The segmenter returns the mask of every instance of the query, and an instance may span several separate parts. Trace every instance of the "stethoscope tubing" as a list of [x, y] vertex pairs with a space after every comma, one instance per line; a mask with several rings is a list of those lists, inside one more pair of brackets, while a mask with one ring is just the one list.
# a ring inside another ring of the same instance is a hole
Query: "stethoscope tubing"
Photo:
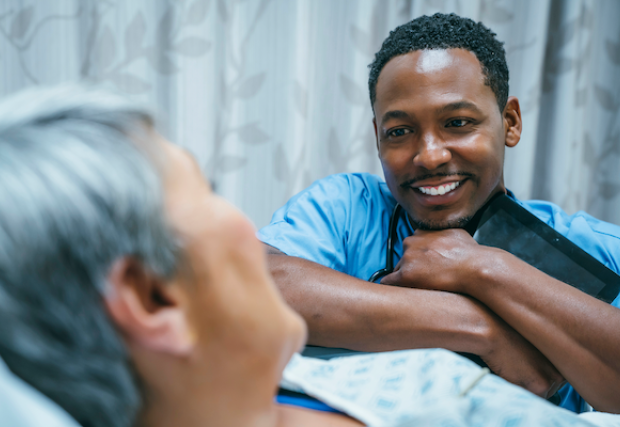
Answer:
[[391, 214], [389, 224], [389, 231], [386, 248], [386, 257], [385, 268], [379, 270], [372, 274], [368, 281], [371, 282], [375, 282], [394, 271], [393, 261], [394, 255], [394, 246], [397, 239], [397, 231], [399, 216], [402, 209], [401, 205], [397, 203], [394, 208]]

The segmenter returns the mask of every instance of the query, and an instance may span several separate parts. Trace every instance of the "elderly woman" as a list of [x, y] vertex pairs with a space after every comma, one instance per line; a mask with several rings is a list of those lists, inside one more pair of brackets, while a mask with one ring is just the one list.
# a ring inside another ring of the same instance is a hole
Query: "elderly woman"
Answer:
[[155, 133], [149, 113], [115, 96], [89, 89], [68, 87], [27, 91], [2, 102], [0, 110], [0, 356], [13, 372], [57, 403], [82, 426], [245, 426], [362, 425], [347, 416], [274, 404], [274, 397], [285, 365], [305, 341], [304, 321], [283, 302], [266, 270], [265, 257], [252, 225], [241, 213], [213, 193], [192, 156]]

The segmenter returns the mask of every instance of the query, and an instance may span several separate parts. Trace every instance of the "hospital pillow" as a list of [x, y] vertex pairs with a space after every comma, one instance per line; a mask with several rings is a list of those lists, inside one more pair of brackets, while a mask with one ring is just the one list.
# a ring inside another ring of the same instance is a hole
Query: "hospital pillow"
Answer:
[[2, 359], [0, 359], [0, 422], [1, 426], [22, 427], [80, 427], [60, 406], [54, 402], [11, 372]]

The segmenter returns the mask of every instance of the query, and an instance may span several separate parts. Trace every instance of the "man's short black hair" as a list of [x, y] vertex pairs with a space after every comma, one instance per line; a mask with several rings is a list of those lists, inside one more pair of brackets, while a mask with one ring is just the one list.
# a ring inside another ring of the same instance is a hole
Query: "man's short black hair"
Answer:
[[486, 77], [485, 84], [489, 86], [495, 94], [500, 111], [503, 111], [507, 101], [509, 73], [503, 43], [495, 38], [496, 34], [479, 22], [453, 14], [443, 14], [437, 13], [432, 16], [422, 16], [394, 29], [383, 43], [381, 49], [376, 53], [374, 61], [370, 64], [369, 87], [371, 106], [373, 106], [376, 99], [376, 86], [380, 73], [385, 65], [394, 57], [418, 50], [460, 48], [468, 50], [474, 53], [481, 64], [483, 73]]

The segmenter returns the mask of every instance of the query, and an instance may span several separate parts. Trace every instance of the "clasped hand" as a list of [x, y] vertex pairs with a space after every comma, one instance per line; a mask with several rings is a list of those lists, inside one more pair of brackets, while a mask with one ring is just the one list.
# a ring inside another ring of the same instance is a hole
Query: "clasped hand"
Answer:
[[[439, 231], [418, 231], [403, 241], [403, 255], [394, 272], [384, 277], [381, 283], [396, 286], [452, 292], [477, 297], [475, 290], [483, 283], [477, 273], [481, 268], [491, 263], [498, 254], [496, 249], [480, 245], [463, 229], [448, 229]], [[485, 348], [479, 354], [494, 373], [543, 397], [547, 397], [555, 393], [565, 381], [548, 359], [511, 327], [493, 313], [488, 312], [488, 330]], [[475, 285], [467, 287], [470, 283]]]
[[395, 268], [394, 272], [385, 276], [380, 283], [397, 286], [447, 291], [452, 292], [464, 292], [463, 287], [475, 272], [477, 261], [485, 257], [489, 248], [479, 245], [464, 229], [448, 229], [436, 231], [427, 231], [417, 230], [414, 235], [403, 240], [403, 255]]

